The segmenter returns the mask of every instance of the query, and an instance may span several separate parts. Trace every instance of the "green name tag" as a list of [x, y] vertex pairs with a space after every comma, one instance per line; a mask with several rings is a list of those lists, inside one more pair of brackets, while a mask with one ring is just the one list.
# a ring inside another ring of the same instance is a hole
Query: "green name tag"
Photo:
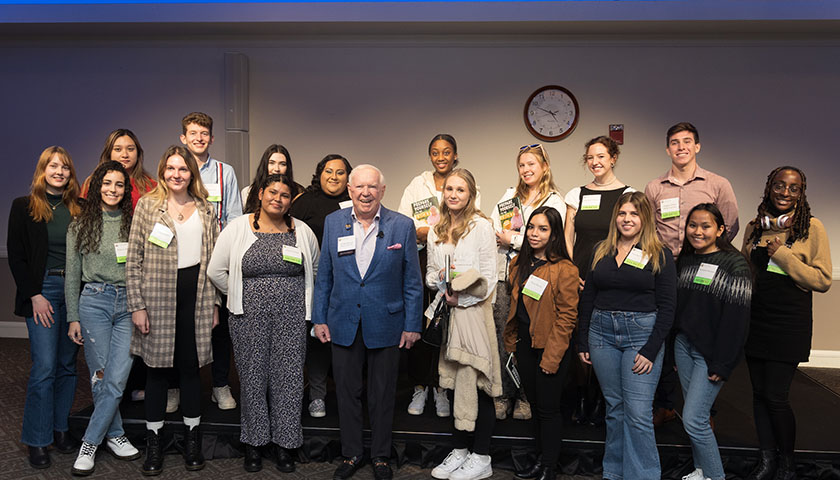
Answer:
[[114, 244], [116, 259], [117, 263], [124, 263], [126, 262], [128, 247], [128, 242], [119, 242]]
[[165, 225], [160, 223], [156, 223], [153, 229], [148, 238], [149, 242], [158, 246], [162, 248], [167, 248], [169, 244], [174, 236], [174, 233]]
[[693, 283], [704, 285], [710, 285], [713, 279], [718, 268], [718, 265], [705, 263], [701, 263], [699, 267], [696, 275], [693, 280]]
[[674, 197], [672, 198], [664, 199], [660, 201], [661, 218], [664, 219], [672, 218], [680, 216], [680, 201], [679, 197]]
[[767, 267], [767, 271], [778, 274], [787, 276], [788, 274], [777, 264], [771, 259], [769, 259]]
[[299, 248], [292, 246], [284, 245], [282, 250], [283, 256], [283, 260], [291, 263], [298, 264], [302, 264], [302, 254]]

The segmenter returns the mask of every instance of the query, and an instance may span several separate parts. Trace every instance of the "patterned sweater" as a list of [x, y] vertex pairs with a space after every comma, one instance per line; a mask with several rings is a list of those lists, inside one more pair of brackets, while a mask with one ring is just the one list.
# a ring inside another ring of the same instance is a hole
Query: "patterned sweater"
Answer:
[[[752, 292], [751, 270], [747, 261], [738, 251], [719, 251], [708, 254], [695, 254], [681, 255], [677, 261], [678, 279], [678, 291], [674, 331], [684, 334], [695, 348], [704, 356], [710, 374], [717, 374], [724, 379], [728, 378], [740, 359], [746, 339], [750, 320], [750, 308]], [[710, 266], [717, 266], [713, 274], [709, 275]], [[701, 266], [705, 267], [700, 277]], [[710, 276], [711, 280], [700, 278]]]

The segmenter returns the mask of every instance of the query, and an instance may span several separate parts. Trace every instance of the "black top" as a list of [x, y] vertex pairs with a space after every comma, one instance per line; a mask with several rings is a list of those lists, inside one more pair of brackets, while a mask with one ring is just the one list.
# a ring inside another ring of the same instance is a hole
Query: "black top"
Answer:
[[35, 222], [29, 212], [29, 196], [15, 198], [10, 209], [7, 233], [7, 248], [9, 265], [16, 284], [15, 307], [14, 313], [19, 316], [26, 317], [33, 317], [31, 297], [41, 293], [46, 266], [48, 243], [47, 224], [43, 222]]
[[[740, 359], [749, 325], [752, 284], [750, 268], [744, 256], [736, 251], [719, 251], [703, 255], [697, 254], [680, 256], [677, 262], [678, 278], [678, 291], [675, 324], [675, 330], [685, 335], [691, 343], [704, 357], [710, 374], [717, 374], [726, 380]], [[696, 277], [702, 263], [718, 266], [708, 286]]]
[[[581, 186], [580, 191], [578, 208], [574, 217], [575, 239], [573, 250], [574, 264], [578, 267], [580, 278], [585, 278], [590, 271], [592, 258], [596, 244], [607, 237], [612, 219], [612, 211], [616, 202], [628, 187], [624, 186], [614, 190], [594, 190]], [[598, 210], [583, 210], [581, 206], [584, 195], [602, 195]]]
[[604, 311], [657, 312], [656, 322], [648, 340], [639, 353], [647, 359], [655, 358], [673, 323], [676, 300], [676, 270], [671, 250], [663, 246], [661, 254], [661, 267], [659, 273], [654, 275], [650, 261], [642, 269], [623, 263], [617, 266], [614, 256], [606, 256], [599, 261], [587, 276], [579, 307], [579, 325], [578, 348], [580, 352], [588, 352], [589, 325], [592, 313], [595, 308]]
[[46, 194], [47, 201], [51, 206], [55, 206], [52, 210], [52, 219], [47, 223], [48, 245], [46, 264], [46, 270], [59, 269], [64, 269], [66, 260], [66, 237], [69, 224], [72, 219], [68, 208], [63, 202], [63, 195], [57, 195]]
[[757, 246], [752, 250], [750, 260], [756, 276], [752, 300], [750, 332], [745, 348], [746, 355], [763, 359], [794, 363], [805, 362], [809, 359], [812, 335], [812, 290], [805, 291], [798, 287], [790, 276], [777, 274], [766, 270], [769, 259], [766, 246]]
[[[524, 324], [527, 328], [524, 330], [529, 332], [530, 318], [524, 304], [523, 298], [526, 296], [522, 293], [519, 297], [517, 304], [516, 317], [520, 330]], [[530, 276], [537, 268], [547, 263], [547, 260], [542, 259], [538, 259], [528, 266], [528, 272]], [[511, 279], [511, 283], [514, 284], [513, 288], [517, 288], [521, 290], [524, 286], [524, 283], [519, 284], [518, 279]]]
[[339, 203], [350, 199], [346, 189], [343, 194], [335, 197], [328, 195], [320, 189], [313, 191], [308, 191], [296, 199], [291, 207], [290, 212], [292, 216], [301, 220], [310, 227], [318, 240], [320, 246], [323, 235], [325, 217], [329, 214], [339, 209]]

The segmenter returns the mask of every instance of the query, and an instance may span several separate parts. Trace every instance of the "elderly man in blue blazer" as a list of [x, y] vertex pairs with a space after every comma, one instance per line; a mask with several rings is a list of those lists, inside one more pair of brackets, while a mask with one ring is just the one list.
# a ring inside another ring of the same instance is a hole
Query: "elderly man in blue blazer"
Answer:
[[335, 471], [334, 478], [340, 480], [348, 479], [363, 465], [362, 412], [362, 369], [366, 359], [368, 364], [368, 409], [372, 432], [371, 455], [375, 479], [390, 479], [392, 475], [389, 460], [391, 449], [391, 436], [399, 359], [399, 348], [410, 348], [420, 338], [422, 310], [422, 281], [417, 250], [415, 228], [412, 219], [380, 206], [385, 192], [385, 183], [381, 171], [370, 165], [358, 165], [350, 174], [348, 188], [353, 206], [334, 212], [326, 217], [322, 242], [322, 250], [316, 282], [312, 318], [317, 338], [322, 342], [332, 342], [333, 371], [336, 384], [343, 461]]

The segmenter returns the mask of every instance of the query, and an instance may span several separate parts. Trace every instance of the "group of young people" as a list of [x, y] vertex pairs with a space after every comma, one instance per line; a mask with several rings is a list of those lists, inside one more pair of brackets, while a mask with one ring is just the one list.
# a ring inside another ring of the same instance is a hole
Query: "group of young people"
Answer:
[[[709, 419], [714, 399], [744, 353], [750, 373], [761, 459], [749, 479], [794, 479], [795, 420], [787, 396], [797, 364], [807, 360], [810, 349], [813, 291], [826, 291], [832, 282], [829, 244], [823, 225], [809, 213], [804, 172], [790, 165], [772, 170], [740, 251], [730, 244], [739, 228], [736, 198], [728, 180], [698, 166], [699, 132], [688, 122], [672, 126], [665, 137], [671, 168], [638, 192], [615, 177], [619, 146], [607, 136], [586, 142], [583, 160], [594, 180], [563, 195], [556, 188], [548, 155], [541, 144], [523, 146], [514, 158], [519, 181], [484, 215], [475, 176], [459, 164], [456, 139], [444, 133], [433, 137], [428, 152], [433, 169], [416, 176], [402, 194], [397, 215], [381, 206], [386, 180], [379, 169], [330, 154], [318, 163], [309, 187], [294, 183], [291, 155], [281, 144], [266, 148], [252, 184], [239, 192], [232, 167], [210, 157], [212, 118], [197, 112], [182, 119], [182, 146], [170, 146], [161, 157], [155, 179], [143, 170], [143, 151], [134, 133], [117, 129], [108, 137], [98, 166], [80, 187], [70, 155], [61, 147], [46, 148], [38, 162], [29, 195], [15, 199], [9, 217], [8, 258], [17, 286], [15, 314], [26, 317], [33, 363], [28, 386], [22, 436], [33, 468], [50, 466], [49, 445], [62, 452], [79, 451], [71, 471], [79, 476], [92, 473], [100, 444], [120, 459], [135, 460], [141, 453], [126, 439], [118, 409], [135, 355], [145, 367], [146, 456], [141, 473], [159, 475], [163, 466], [161, 431], [174, 394], [183, 416], [185, 468], [202, 469], [199, 368], [213, 362], [213, 400], [223, 409], [237, 406], [228, 386], [231, 350], [240, 376], [241, 430], [245, 471], [259, 471], [270, 444], [280, 471], [295, 471], [293, 451], [303, 443], [304, 365], [310, 386], [308, 412], [313, 417], [325, 416], [326, 381], [331, 365], [335, 375], [344, 457], [334, 477], [348, 479], [361, 467], [361, 368], [367, 358], [374, 477], [390, 479], [390, 436], [396, 381], [395, 352], [407, 347], [410, 379], [416, 385], [407, 412], [422, 415], [430, 389], [438, 416], [453, 416], [453, 451], [430, 473], [435, 479], [471, 480], [491, 476], [490, 443], [495, 421], [509, 412], [531, 418], [539, 456], [516, 474], [520, 478], [554, 479], [562, 435], [561, 397], [572, 374], [583, 398], [603, 399], [607, 432], [602, 478], [661, 478], [653, 428], [654, 396], [661, 378], [676, 370], [685, 401], [682, 420], [691, 440], [695, 468], [687, 480], [726, 478]], [[76, 384], [75, 356], [84, 344], [95, 407], [80, 447], [70, 436], [67, 422]], [[450, 306], [448, 330], [440, 348], [417, 339], [441, 301]], [[583, 406], [577, 418], [594, 416]]]

